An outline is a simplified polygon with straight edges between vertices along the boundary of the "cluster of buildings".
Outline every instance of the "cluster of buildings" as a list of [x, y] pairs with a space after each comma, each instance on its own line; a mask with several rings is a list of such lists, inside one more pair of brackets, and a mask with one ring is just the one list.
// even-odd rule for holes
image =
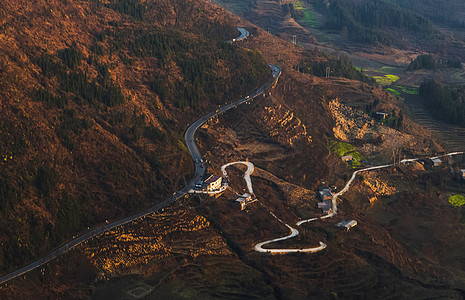
[[[318, 208], [322, 209], [323, 213], [327, 214], [331, 212], [332, 208], [332, 189], [327, 187], [320, 187], [318, 193], [320, 198], [320, 202], [318, 202]], [[342, 227], [347, 231], [358, 225], [357, 221], [353, 220], [348, 220], [350, 221], [343, 221], [335, 225], [341, 227]]]
[[[222, 188], [228, 184], [228, 180], [227, 176], [223, 177], [217, 176], [212, 174], [202, 181], [196, 184], [195, 189], [206, 192], [219, 192]], [[258, 200], [254, 194], [249, 193], [245, 193], [242, 195], [236, 195], [234, 202], [236, 204], [243, 210], [246, 209], [247, 205], [254, 202]]]

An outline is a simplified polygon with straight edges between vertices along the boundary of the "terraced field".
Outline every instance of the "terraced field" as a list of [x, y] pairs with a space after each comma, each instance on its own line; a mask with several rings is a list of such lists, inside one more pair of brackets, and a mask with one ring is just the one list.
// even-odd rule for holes
[[437, 139], [445, 148], [446, 152], [461, 151], [465, 145], [465, 128], [447, 124], [433, 117], [431, 114], [421, 102], [418, 97], [411, 97], [407, 102], [411, 118], [417, 123], [423, 126], [431, 132], [432, 137]]

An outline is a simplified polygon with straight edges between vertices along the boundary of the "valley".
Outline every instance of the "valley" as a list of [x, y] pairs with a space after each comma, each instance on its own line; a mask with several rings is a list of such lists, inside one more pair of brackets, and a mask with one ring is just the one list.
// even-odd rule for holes
[[[216, 4], [200, 0], [96, 1], [37, 2], [38, 10], [19, 10], [11, 0], [0, 5], [0, 15], [7, 15], [0, 28], [0, 63], [1, 128], [0, 212], [3, 216], [0, 255], [1, 274], [0, 299], [375, 299], [399, 298], [429, 299], [462, 299], [465, 295], [465, 276], [463, 262], [465, 211], [460, 200], [465, 193], [463, 174], [465, 130], [434, 119], [417, 91], [425, 76], [448, 84], [464, 84], [463, 68], [406, 70], [418, 54], [432, 53], [439, 67], [463, 53], [455, 15], [448, 26], [438, 26], [446, 38], [423, 39], [408, 28], [380, 27], [374, 31], [354, 15], [363, 28], [355, 32], [356, 24], [346, 24], [345, 30], [319, 0], [291, 2], [223, 0]], [[34, 19], [39, 15], [57, 35], [65, 24], [69, 29], [63, 37], [40, 42], [48, 35]], [[404, 12], [408, 4], [398, 0], [395, 7], [412, 24], [423, 24], [427, 11], [416, 19]], [[356, 37], [381, 37], [388, 32], [392, 42], [363, 43]], [[331, 191], [329, 209], [325, 214], [321, 190]], [[357, 221], [349, 231], [336, 225], [349, 220]], [[214, 188], [205, 182], [209, 174], [214, 182], [222, 182]], [[454, 40], [446, 52], [436, 47]], [[28, 269], [19, 268], [40, 259]], [[20, 0], [25, 8], [30, 0]]]

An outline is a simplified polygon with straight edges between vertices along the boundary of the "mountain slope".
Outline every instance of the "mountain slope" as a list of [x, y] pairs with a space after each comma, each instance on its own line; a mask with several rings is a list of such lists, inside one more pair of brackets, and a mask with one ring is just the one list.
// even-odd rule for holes
[[[123, 217], [159, 201], [183, 185], [192, 168], [190, 158], [182, 138], [184, 127], [203, 112], [247, 92], [269, 79], [269, 69], [259, 52], [247, 50], [222, 42], [239, 35], [231, 19], [215, 17], [216, 11], [206, 14], [192, 5], [190, 10], [179, 10], [186, 2], [151, 1], [145, 4], [132, 1], [121, 1], [104, 4], [92, 1], [3, 1], [0, 8], [3, 15], [0, 36], [0, 96], [2, 107], [0, 114], [0, 186], [1, 234], [0, 267], [3, 272], [16, 268], [48, 251], [79, 232], [104, 221]], [[160, 13], [166, 18], [155, 18]]]

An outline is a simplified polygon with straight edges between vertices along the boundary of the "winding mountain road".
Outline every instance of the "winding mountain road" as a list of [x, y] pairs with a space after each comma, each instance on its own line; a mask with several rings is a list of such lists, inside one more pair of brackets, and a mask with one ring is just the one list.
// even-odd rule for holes
[[[236, 107], [242, 104], [252, 100], [259, 96], [264, 94], [266, 90], [274, 86], [277, 82], [281, 74], [281, 70], [277, 65], [269, 64], [272, 74], [272, 79], [259, 88], [252, 94], [232, 103], [223, 106], [214, 111], [207, 114], [196, 121], [187, 128], [185, 135], [186, 144], [194, 162], [195, 172], [194, 176], [190, 183], [186, 187], [175, 193], [171, 197], [156, 205], [142, 212], [118, 221], [113, 222], [92, 230], [76, 238], [60, 247], [46, 256], [26, 266], [15, 271], [0, 277], [0, 286], [17, 277], [25, 274], [42, 266], [67, 252], [71, 249], [107, 231], [121, 226], [145, 217], [157, 211], [169, 206], [179, 199], [186, 195], [190, 189], [194, 187], [196, 182], [205, 175], [205, 169], [200, 152], [194, 140], [195, 133], [204, 123], [228, 110]], [[242, 35], [235, 40], [244, 38], [249, 35], [248, 31], [242, 30], [238, 28]]]
[[221, 170], [224, 176], [228, 177], [227, 176], [226, 168], [232, 165], [239, 164], [243, 164], [247, 166], [247, 169], [244, 176], [244, 180], [246, 181], [247, 187], [250, 194], [254, 194], [253, 189], [253, 188], [250, 176], [253, 173], [254, 169], [254, 165], [250, 162], [246, 161], [237, 161], [239, 162], [234, 162], [226, 164], [221, 167]]
[[225, 112], [242, 104], [247, 102], [252, 101], [257, 97], [265, 93], [267, 89], [275, 85], [279, 78], [281, 74], [281, 70], [277, 65], [269, 64], [272, 74], [273, 79], [271, 82], [264, 85], [258, 89], [254, 93], [239, 100], [235, 102], [225, 105], [215, 110], [200, 118], [188, 127], [186, 131], [184, 136], [186, 141], [186, 144], [194, 162], [195, 172], [194, 178], [191, 181], [187, 187], [192, 190], [196, 183], [204, 176], [206, 171], [204, 165], [200, 151], [198, 148], [194, 137], [196, 132], [203, 124], [212, 119]]
[[240, 36], [234, 39], [227, 41], [230, 42], [230, 43], [240, 41], [245, 39], [251, 34], [246, 29], [241, 27], [237, 27], [240, 33]]
[[[320, 246], [310, 248], [298, 249], [289, 248], [273, 249], [264, 249], [263, 246], [269, 244], [293, 238], [299, 234], [298, 230], [286, 224], [278, 218], [271, 212], [270, 212], [278, 221], [282, 223], [286, 226], [291, 230], [290, 234], [286, 236], [262, 242], [255, 245], [254, 249], [258, 252], [264, 252], [274, 254], [282, 254], [304, 252], [312, 253], [320, 251], [326, 248], [328, 246], [326, 244], [320, 241]], [[299, 221], [295, 225], [300, 226], [306, 223], [333, 217], [337, 214], [337, 198], [341, 195], [348, 191], [357, 174], [361, 172], [376, 170], [390, 167], [395, 165], [393, 164], [387, 164], [385, 165], [375, 166], [355, 171], [343, 189], [337, 193], [333, 195], [332, 200], [332, 208], [329, 214], [323, 216]], [[450, 156], [461, 155], [465, 152], [453, 152], [442, 155], [431, 157], [429, 159], [441, 158], [447, 156], [452, 157]], [[404, 159], [399, 163], [405, 163], [417, 161], [424, 158], [415, 158], [411, 159]]]

